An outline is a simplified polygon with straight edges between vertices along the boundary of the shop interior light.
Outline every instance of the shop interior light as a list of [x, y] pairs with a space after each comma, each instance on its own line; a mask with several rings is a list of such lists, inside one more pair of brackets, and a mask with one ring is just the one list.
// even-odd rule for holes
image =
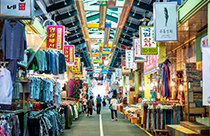
[[152, 82], [150, 86], [152, 87], [150, 88], [153, 88], [154, 84]]
[[149, 83], [147, 83], [147, 88], [149, 88]]
[[142, 91], [142, 87], [140, 85], [139, 90]]
[[143, 86], [143, 90], [145, 90], [145, 86]]
[[184, 90], [183, 89], [183, 86], [181, 84], [179, 87], [180, 91]]
[[157, 86], [157, 82], [155, 82], [155, 86]]
[[171, 86], [174, 86], [174, 82], [172, 80], [171, 82]]

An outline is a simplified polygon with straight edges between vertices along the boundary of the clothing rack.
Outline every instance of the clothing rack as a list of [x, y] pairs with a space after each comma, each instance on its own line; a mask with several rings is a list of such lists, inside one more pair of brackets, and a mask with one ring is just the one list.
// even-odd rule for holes
[[171, 101], [149, 101], [143, 102], [146, 104], [177, 104], [177, 103], [181, 104], [179, 100], [175, 100]]
[[47, 111], [52, 109], [56, 109], [56, 106], [51, 106], [47, 108], [42, 110], [33, 116], [35, 117]]
[[18, 114], [26, 112], [30, 112], [32, 110], [25, 110], [22, 109], [18, 110], [13, 110], [15, 111], [9, 110], [0, 110], [0, 113], [9, 113]]

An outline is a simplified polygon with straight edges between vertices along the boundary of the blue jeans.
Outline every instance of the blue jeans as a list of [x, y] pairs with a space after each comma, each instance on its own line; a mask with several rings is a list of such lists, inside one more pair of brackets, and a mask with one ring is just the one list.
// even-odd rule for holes
[[113, 112], [114, 113], [115, 111], [115, 118], [117, 118], [117, 110], [111, 110], [111, 116], [113, 120], [114, 118]]

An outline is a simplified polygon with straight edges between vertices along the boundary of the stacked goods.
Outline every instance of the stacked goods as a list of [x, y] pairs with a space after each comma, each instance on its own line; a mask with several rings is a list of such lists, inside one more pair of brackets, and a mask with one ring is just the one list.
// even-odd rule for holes
[[202, 89], [201, 85], [202, 77], [202, 71], [196, 70], [196, 63], [185, 63], [184, 66], [184, 70], [183, 68], [184, 73], [184, 77], [185, 85], [184, 83], [185, 99], [185, 110], [188, 114], [188, 117], [190, 118], [189, 116], [195, 114], [205, 114], [205, 109], [202, 105]]

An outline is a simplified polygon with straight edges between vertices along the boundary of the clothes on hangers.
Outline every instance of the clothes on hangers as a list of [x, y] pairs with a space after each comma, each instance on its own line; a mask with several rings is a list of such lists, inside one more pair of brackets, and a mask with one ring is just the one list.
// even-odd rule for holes
[[20, 129], [20, 125], [18, 115], [11, 114], [3, 115], [0, 114], [0, 116], [4, 116], [5, 118], [5, 115], [7, 119], [4, 119], [6, 118], [0, 120], [0, 136], [19, 136], [21, 133]]
[[0, 41], [0, 49], [2, 49], [3, 50], [4, 60], [14, 60], [23, 61], [24, 57], [24, 50], [27, 49], [26, 37], [25, 32], [25, 26], [19, 22], [15, 21], [16, 22], [7, 22], [4, 24], [2, 33]]
[[31, 99], [40, 100], [40, 101], [45, 103], [49, 103], [53, 101], [57, 108], [61, 107], [60, 106], [61, 101], [60, 92], [62, 91], [61, 84], [59, 82], [51, 80], [52, 79], [44, 79], [32, 77], [29, 77], [29, 85], [30, 97]]
[[[40, 72], [38, 73], [52, 74], [56, 75], [65, 73], [66, 71], [66, 63], [65, 56], [64, 54], [60, 52], [56, 53], [53, 51], [47, 50], [49, 51], [43, 51], [39, 49], [36, 54], [32, 61], [32, 62], [29, 67], [28, 70], [34, 70]], [[32, 57], [35, 52], [33, 49], [28, 49], [28, 54], [27, 52], [28, 60], [29, 61], [31, 57]]]
[[10, 71], [3, 67], [1, 67], [0, 78], [0, 86], [1, 84], [0, 89], [0, 104], [6, 104], [11, 105], [12, 103], [12, 94], [13, 88], [11, 75]]
[[43, 111], [41, 116], [39, 118], [35, 117], [36, 118], [31, 117], [27, 118], [27, 124], [25, 128], [24, 136], [27, 136], [26, 134], [28, 134], [28, 136], [54, 136], [58, 136], [63, 131], [61, 123], [60, 116], [59, 112], [53, 109], [45, 111]]
[[147, 130], [156, 129], [165, 129], [165, 125], [168, 124], [180, 124], [180, 121], [183, 121], [183, 106], [179, 104], [163, 104], [149, 103], [151, 104], [144, 103], [142, 107], [142, 119], [141, 124], [146, 124], [146, 128]]

